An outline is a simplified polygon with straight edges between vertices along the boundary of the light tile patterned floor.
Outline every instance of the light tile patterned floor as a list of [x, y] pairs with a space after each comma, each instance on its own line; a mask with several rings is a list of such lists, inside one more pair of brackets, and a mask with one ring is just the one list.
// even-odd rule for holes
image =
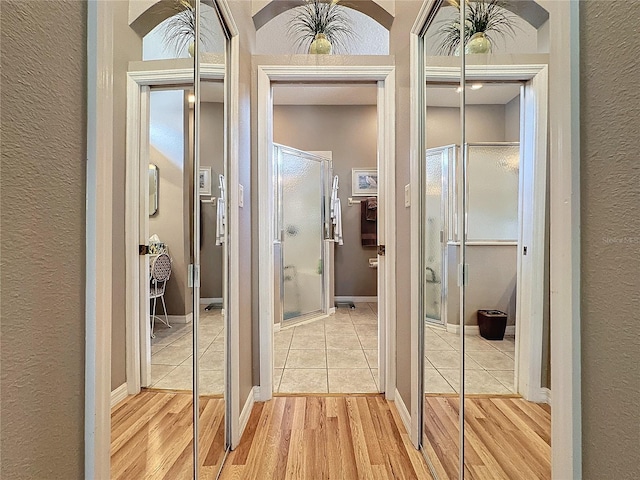
[[[490, 341], [476, 335], [466, 335], [465, 340], [465, 393], [500, 394], [515, 393], [514, 380], [515, 337], [506, 335], [503, 341]], [[460, 374], [459, 335], [447, 332], [443, 329], [426, 325], [425, 332], [425, 356], [424, 379], [425, 393], [458, 393], [460, 384]]]
[[[161, 322], [155, 321], [155, 337], [151, 341], [152, 354], [151, 361], [151, 388], [179, 390], [192, 390], [192, 324], [174, 324], [169, 328]], [[204, 310], [205, 305], [201, 305], [200, 314], [199, 348], [200, 360], [200, 379], [199, 386], [201, 394], [222, 394], [224, 389], [224, 326], [220, 308], [209, 311]]]
[[335, 314], [329, 317], [306, 324], [283, 329], [274, 334], [274, 392], [281, 393], [370, 393], [377, 392], [378, 370], [377, 332], [378, 328], [377, 311], [377, 303], [356, 303], [356, 309], [338, 308]]

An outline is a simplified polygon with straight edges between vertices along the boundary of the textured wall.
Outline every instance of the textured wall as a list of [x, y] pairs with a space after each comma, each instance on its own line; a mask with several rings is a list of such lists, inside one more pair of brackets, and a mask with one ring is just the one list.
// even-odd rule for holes
[[640, 93], [637, 82], [640, 74], [640, 31], [637, 20], [640, 16], [640, 2], [590, 1], [581, 3], [580, 35], [581, 101], [581, 207], [582, 231], [581, 250], [583, 441], [583, 479], [639, 479], [638, 447], [640, 439], [640, 336], [637, 331], [640, 324], [640, 174], [638, 122], [640, 115]]
[[339, 177], [339, 196], [341, 201], [344, 245], [335, 247], [334, 267], [335, 296], [377, 296], [377, 270], [369, 268], [368, 259], [376, 256], [376, 248], [363, 248], [360, 239], [360, 205], [349, 207], [347, 198], [351, 196], [351, 182], [352, 168], [376, 168], [377, 158], [376, 145], [377, 127], [377, 115], [376, 106], [365, 105], [339, 106], [274, 106], [274, 142], [308, 151], [333, 151], [333, 173]]
[[86, 3], [57, 1], [39, 2], [3, 1], [0, 17], [1, 45], [1, 139], [2, 143], [1, 240], [1, 407], [2, 416], [0, 477], [7, 479], [77, 479], [83, 476], [84, 351], [85, 200], [86, 116]]

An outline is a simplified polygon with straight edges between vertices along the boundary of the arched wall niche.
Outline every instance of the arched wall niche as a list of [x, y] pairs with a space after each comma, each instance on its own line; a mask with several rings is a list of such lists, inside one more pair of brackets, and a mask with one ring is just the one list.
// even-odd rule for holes
[[[337, 55], [389, 55], [389, 30], [373, 19], [360, 11], [347, 7], [345, 12], [350, 19], [353, 26], [353, 37], [334, 49], [333, 53]], [[256, 49], [253, 54], [260, 55], [290, 55], [308, 53], [296, 43], [295, 34], [289, 34], [289, 22], [295, 16], [297, 9], [293, 8], [285, 11], [268, 22], [256, 31]]]
[[[348, 0], [345, 5], [370, 17], [388, 30], [390, 29], [394, 19], [394, 15], [380, 3], [373, 0]], [[254, 24], [257, 30], [267, 23], [286, 11], [301, 5], [301, 0], [271, 0], [254, 13], [253, 18]], [[390, 2], [384, 2], [385, 5]]]

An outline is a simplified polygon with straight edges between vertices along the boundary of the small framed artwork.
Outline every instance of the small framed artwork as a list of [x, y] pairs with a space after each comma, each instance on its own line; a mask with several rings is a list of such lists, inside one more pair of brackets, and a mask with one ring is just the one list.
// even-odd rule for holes
[[352, 196], [377, 196], [378, 189], [377, 184], [377, 169], [364, 169], [354, 168], [352, 171]]
[[211, 167], [203, 167], [199, 169], [199, 184], [198, 186], [200, 195], [205, 195], [210, 196], [212, 191], [212, 172]]

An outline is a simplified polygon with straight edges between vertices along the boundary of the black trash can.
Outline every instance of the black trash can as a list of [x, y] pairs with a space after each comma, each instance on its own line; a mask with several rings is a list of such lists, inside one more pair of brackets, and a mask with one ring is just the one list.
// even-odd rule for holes
[[480, 334], [484, 338], [488, 340], [503, 340], [506, 328], [507, 320], [507, 314], [498, 310], [477, 310], [477, 318]]

